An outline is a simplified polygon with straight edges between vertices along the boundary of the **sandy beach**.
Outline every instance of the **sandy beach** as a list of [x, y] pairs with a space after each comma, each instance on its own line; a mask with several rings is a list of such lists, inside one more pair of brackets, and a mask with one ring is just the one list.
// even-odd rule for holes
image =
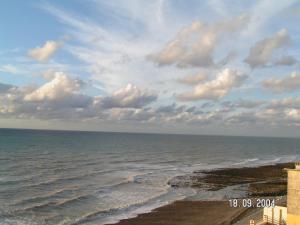
[[[263, 198], [264, 197], [269, 198], [277, 196], [284, 196], [286, 193], [286, 173], [282, 170], [285, 168], [293, 168], [293, 163], [282, 163], [278, 164], [256, 167], [232, 168], [219, 169], [219, 170], [196, 171], [191, 175], [190, 183], [184, 182], [183, 184], [178, 178], [173, 184], [171, 181], [171, 186], [175, 187], [184, 186], [191, 186], [201, 188], [205, 187], [210, 190], [218, 190], [228, 186], [240, 184], [248, 184], [248, 197], [254, 198], [255, 197]], [[235, 207], [230, 207], [228, 199], [213, 201], [200, 200], [202, 201], [178, 201], [156, 209], [149, 213], [141, 214], [134, 218], [122, 220], [115, 225], [198, 225], [202, 224], [211, 225], [228, 225], [247, 214], [252, 208]]]
[[178, 201], [171, 204], [164, 206], [152, 211], [151, 213], [142, 214], [135, 218], [120, 221], [117, 225], [198, 225], [202, 224], [211, 225], [225, 225], [230, 224], [232, 220], [243, 213], [247, 209], [241, 208], [233, 208], [229, 206], [228, 201]]

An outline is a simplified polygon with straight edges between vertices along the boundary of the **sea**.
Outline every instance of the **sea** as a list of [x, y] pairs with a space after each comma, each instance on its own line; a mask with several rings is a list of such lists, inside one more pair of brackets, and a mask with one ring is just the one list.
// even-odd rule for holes
[[294, 138], [210, 136], [161, 134], [121, 133], [97, 132], [59, 131], [0, 129], [0, 225], [72, 225], [79, 224], [94, 225], [113, 223], [125, 218], [129, 218], [180, 199], [191, 199], [195, 198], [212, 199], [224, 198], [237, 193], [228, 188], [215, 192], [211, 192], [204, 190], [197, 190], [191, 187], [174, 188], [169, 185], [169, 181], [175, 177], [187, 175], [199, 170], [233, 167], [255, 166], [300, 160], [300, 139]]

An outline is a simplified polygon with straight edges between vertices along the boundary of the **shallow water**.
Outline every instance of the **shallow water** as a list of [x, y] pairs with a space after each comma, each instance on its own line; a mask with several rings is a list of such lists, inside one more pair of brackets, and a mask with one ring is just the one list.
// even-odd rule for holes
[[205, 198], [221, 198], [231, 192], [230, 188], [214, 193], [190, 189], [173, 189], [168, 186], [167, 181], [178, 175], [183, 175], [199, 169], [206, 169], [210, 168], [251, 166], [278, 162], [293, 161], [300, 159], [300, 139], [275, 138], [235, 137], [179, 135], [145, 134], [107, 133], [79, 132], [18, 130], [0, 129], [0, 224], [66, 224], [103, 224], [140, 213], [175, 200], [195, 195]]

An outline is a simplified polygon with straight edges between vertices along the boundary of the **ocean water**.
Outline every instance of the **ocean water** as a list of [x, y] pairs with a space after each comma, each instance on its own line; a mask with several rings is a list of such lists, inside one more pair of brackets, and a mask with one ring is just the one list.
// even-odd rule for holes
[[290, 138], [235, 137], [149, 134], [105, 133], [87, 132], [45, 131], [0, 129], [0, 225], [47, 225], [58, 224], [62, 225], [79, 224], [99, 225], [130, 217], [176, 200], [197, 195], [206, 198], [220, 198], [231, 190], [227, 188], [217, 193], [201, 191], [190, 188], [172, 188], [168, 185], [168, 181], [176, 176], [187, 174], [200, 169], [211, 169], [225, 167], [240, 167], [300, 160], [300, 139]]

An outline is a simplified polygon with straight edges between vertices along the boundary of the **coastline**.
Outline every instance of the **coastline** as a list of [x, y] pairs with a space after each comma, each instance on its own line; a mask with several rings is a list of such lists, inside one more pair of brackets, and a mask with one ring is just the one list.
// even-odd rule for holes
[[[273, 198], [286, 195], [286, 173], [282, 170], [285, 168], [293, 168], [294, 163], [289, 163], [281, 163], [270, 165], [266, 165], [254, 167], [228, 168], [224, 168], [213, 170], [206, 170], [196, 171], [189, 175], [189, 180], [184, 177], [177, 177], [169, 182], [172, 188], [192, 187], [212, 191], [217, 191], [230, 186], [247, 185], [247, 198]], [[225, 225], [230, 224], [254, 208], [232, 207], [229, 204], [229, 198], [218, 200], [186, 200], [188, 199], [173, 202], [164, 206], [155, 209], [148, 213], [142, 213], [133, 218], [123, 219], [116, 223], [111, 223], [106, 225], [161, 225], [194, 225], [198, 224], [215, 225]]]

